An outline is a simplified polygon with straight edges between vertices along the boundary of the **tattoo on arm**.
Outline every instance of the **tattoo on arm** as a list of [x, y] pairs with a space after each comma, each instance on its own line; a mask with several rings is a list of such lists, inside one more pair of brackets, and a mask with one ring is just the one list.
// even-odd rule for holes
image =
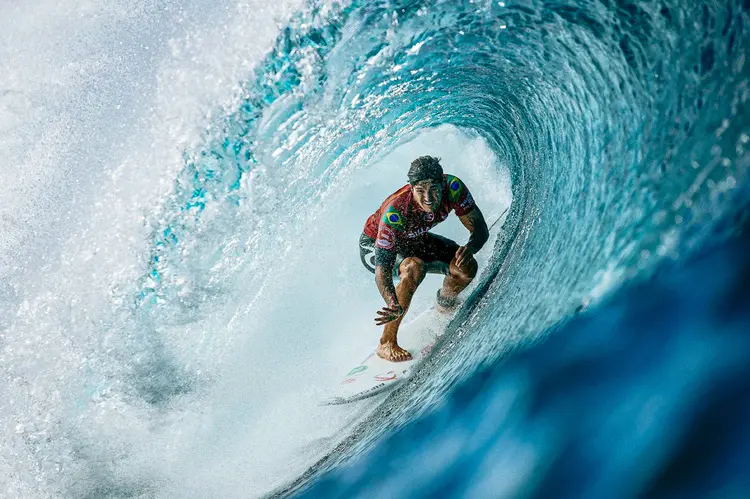
[[482, 214], [478, 207], [475, 207], [471, 212], [459, 218], [463, 224], [471, 233], [467, 246], [472, 253], [477, 253], [489, 239], [489, 230]]
[[393, 280], [393, 267], [380, 266], [376, 266], [375, 274], [377, 287], [382, 296], [387, 304], [389, 304], [393, 302], [398, 303], [398, 301]]

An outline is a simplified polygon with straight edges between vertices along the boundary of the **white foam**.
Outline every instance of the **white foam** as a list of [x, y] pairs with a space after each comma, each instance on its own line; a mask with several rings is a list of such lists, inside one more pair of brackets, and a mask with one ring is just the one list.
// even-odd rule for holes
[[271, 44], [282, 21], [303, 4], [292, 0], [271, 6], [261, 2], [238, 4], [200, 1], [159, 5], [148, 1], [110, 2], [41, 2], [0, 5], [3, 28], [0, 32], [0, 154], [3, 158], [0, 179], [5, 189], [0, 209], [0, 349], [2, 442], [0, 490], [21, 497], [49, 497], [67, 491], [83, 490], [102, 475], [105, 488], [115, 474], [122, 481], [118, 486], [135, 487], [147, 472], [133, 464], [133, 471], [113, 470], [98, 464], [121, 455], [148, 451], [154, 423], [146, 409], [136, 406], [119, 390], [122, 359], [111, 357], [137, 324], [121, 314], [129, 289], [145, 269], [150, 230], [145, 223], [166, 200], [177, 172], [184, 166], [180, 153], [197, 143], [210, 111], [236, 104], [239, 85]]

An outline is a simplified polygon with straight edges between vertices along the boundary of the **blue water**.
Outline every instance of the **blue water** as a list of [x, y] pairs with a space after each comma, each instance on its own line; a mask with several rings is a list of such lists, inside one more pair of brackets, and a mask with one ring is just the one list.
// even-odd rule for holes
[[[288, 496], [321, 497], [750, 497], [749, 389], [750, 214], [750, 3], [746, 0], [724, 2], [376, 0], [333, 3], [289, 1], [271, 5], [191, 2], [122, 10], [106, 4], [63, 17], [57, 30], [29, 29], [31, 39], [60, 41], [61, 78], [46, 73], [35, 42], [24, 52], [9, 44], [37, 14], [15, 23], [7, 44], [30, 61], [12, 76], [41, 83], [0, 93], [3, 111], [0, 145], [17, 168], [4, 182], [22, 179], [0, 214], [10, 242], [0, 245], [0, 427], [0, 488], [12, 497], [171, 498]], [[372, 349], [380, 331], [369, 325], [381, 301], [371, 277], [359, 264], [357, 241], [366, 217], [403, 182], [409, 161], [420, 154], [440, 154], [447, 171], [462, 176], [489, 219], [508, 210], [497, 238], [479, 254], [481, 272], [433, 355], [414, 379], [388, 394], [333, 409], [317, 405], [348, 368]], [[415, 312], [429, 307], [439, 282], [427, 279], [412, 305]], [[81, 36], [68, 35], [65, 26], [80, 23]], [[71, 143], [66, 155], [49, 153]], [[17, 70], [24, 58], [7, 57]]]
[[304, 493], [304, 497], [680, 497], [747, 497], [750, 487], [747, 465], [750, 460], [750, 432], [746, 425], [750, 412], [750, 373], [748, 368], [750, 307], [750, 261], [747, 255], [750, 239], [747, 231], [741, 238], [706, 253], [684, 265], [668, 265], [655, 280], [627, 285], [609, 302], [561, 327], [545, 344], [476, 373], [450, 393], [437, 410], [392, 435], [345, 469], [328, 474]]
[[[405, 1], [353, 2], [325, 9], [314, 3], [285, 27], [254, 78], [245, 84], [241, 106], [215, 123], [197, 151], [188, 151], [167, 221], [155, 232], [151, 274], [137, 299], [144, 310], [175, 291], [163, 275], [191, 262], [178, 254], [186, 240], [196, 239], [195, 223], [224, 225], [251, 196], [242, 179], [257, 173], [296, 207], [287, 213], [260, 206], [259, 228], [274, 238], [275, 226], [262, 226], [275, 217], [293, 231], [306, 222], [301, 212], [324, 209], [317, 200], [336, 195], [330, 186], [428, 128], [449, 124], [480, 138], [511, 172], [513, 203], [480, 282], [451, 326], [444, 344], [416, 382], [381, 400], [370, 416], [339, 436], [341, 444], [319, 456], [301, 477], [288, 476], [276, 491], [281, 495], [310, 487], [307, 496], [368, 497], [454, 496], [459, 497], [688, 497], [716, 493], [723, 497], [747, 497], [750, 487], [742, 463], [748, 464], [748, 435], [741, 422], [748, 417], [747, 368], [747, 267], [746, 238], [732, 241], [747, 218], [748, 152], [748, 72], [745, 63], [750, 37], [747, 2], [567, 2]], [[388, 192], [372, 193], [374, 206]]]

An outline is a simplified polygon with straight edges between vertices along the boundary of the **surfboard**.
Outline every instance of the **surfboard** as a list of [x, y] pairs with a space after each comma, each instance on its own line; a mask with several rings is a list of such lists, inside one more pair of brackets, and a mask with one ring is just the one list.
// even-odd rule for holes
[[422, 361], [427, 358], [438, 340], [445, 330], [452, 314], [441, 314], [433, 306], [409, 321], [403, 323], [399, 329], [398, 338], [398, 344], [412, 354], [412, 360], [402, 362], [391, 362], [377, 356], [375, 350], [361, 362], [349, 370], [331, 392], [333, 396], [321, 402], [321, 405], [335, 405], [344, 404], [364, 399], [384, 392], [391, 389], [409, 378]]

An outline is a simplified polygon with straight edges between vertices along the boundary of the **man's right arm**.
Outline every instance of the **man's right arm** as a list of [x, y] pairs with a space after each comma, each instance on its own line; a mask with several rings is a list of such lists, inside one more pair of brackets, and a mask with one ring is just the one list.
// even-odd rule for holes
[[381, 221], [378, 228], [378, 232], [375, 243], [375, 275], [377, 287], [388, 306], [398, 304], [398, 301], [393, 280], [393, 270], [396, 260], [396, 242], [397, 236], [393, 229], [383, 221]]
[[398, 304], [395, 288], [393, 281], [393, 266], [381, 265], [377, 265], [375, 271], [375, 276], [377, 287], [387, 305]]

